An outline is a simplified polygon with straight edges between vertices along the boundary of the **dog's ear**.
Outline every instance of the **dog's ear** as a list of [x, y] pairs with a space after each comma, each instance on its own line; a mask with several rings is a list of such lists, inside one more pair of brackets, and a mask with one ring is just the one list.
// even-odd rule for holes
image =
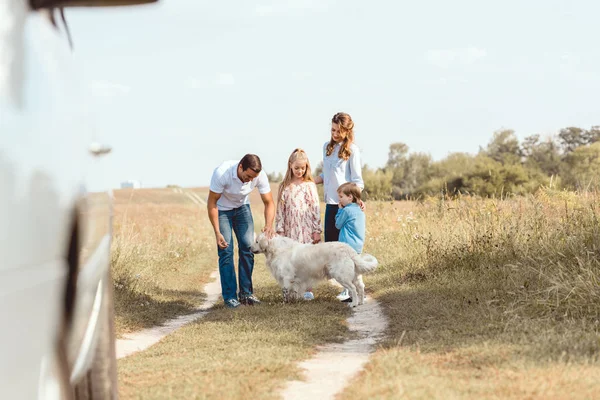
[[262, 250], [265, 251], [267, 250], [268, 246], [269, 238], [263, 233], [262, 232], [259, 238], [259, 244]]

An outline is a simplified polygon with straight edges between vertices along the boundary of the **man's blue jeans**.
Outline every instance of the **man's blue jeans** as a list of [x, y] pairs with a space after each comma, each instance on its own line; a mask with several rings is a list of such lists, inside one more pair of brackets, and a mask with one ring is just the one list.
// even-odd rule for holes
[[234, 260], [233, 233], [235, 233], [238, 244], [239, 256], [238, 264], [239, 284], [239, 293], [240, 297], [253, 294], [252, 275], [254, 264], [254, 254], [251, 252], [250, 247], [254, 240], [254, 226], [250, 206], [247, 204], [235, 209], [225, 211], [219, 210], [219, 226], [220, 232], [229, 245], [224, 249], [218, 248], [220, 279], [221, 277], [222, 294], [224, 301], [237, 298], [237, 290]]

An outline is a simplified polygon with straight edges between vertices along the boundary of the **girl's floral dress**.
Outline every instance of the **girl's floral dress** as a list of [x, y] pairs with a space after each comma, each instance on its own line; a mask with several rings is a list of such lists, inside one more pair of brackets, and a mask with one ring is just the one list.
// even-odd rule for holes
[[313, 243], [312, 234], [316, 232], [320, 234], [322, 230], [321, 223], [319, 199], [317, 189], [314, 182], [303, 182], [299, 184], [290, 184], [283, 190], [282, 197], [278, 202], [276, 216], [276, 232], [279, 234], [302, 243]]

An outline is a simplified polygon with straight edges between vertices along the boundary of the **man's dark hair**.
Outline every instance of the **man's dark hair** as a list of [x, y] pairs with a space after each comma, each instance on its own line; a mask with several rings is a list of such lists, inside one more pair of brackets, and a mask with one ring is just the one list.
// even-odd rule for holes
[[257, 155], [253, 154], [246, 154], [241, 160], [239, 164], [242, 166], [242, 170], [244, 171], [248, 169], [250, 169], [257, 173], [260, 173], [262, 169], [262, 166], [260, 158]]

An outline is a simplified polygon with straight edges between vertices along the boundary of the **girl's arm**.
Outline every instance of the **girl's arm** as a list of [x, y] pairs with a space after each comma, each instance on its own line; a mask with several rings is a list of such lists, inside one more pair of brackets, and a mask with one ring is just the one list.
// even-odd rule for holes
[[276, 212], [275, 227], [275, 232], [278, 234], [283, 234], [284, 230], [285, 207], [286, 190], [284, 189], [281, 199], [278, 199]]
[[309, 192], [307, 198], [309, 205], [309, 209], [311, 214], [312, 228], [313, 233], [322, 233], [321, 222], [320, 207], [318, 194], [317, 189], [315, 184], [309, 183]]

